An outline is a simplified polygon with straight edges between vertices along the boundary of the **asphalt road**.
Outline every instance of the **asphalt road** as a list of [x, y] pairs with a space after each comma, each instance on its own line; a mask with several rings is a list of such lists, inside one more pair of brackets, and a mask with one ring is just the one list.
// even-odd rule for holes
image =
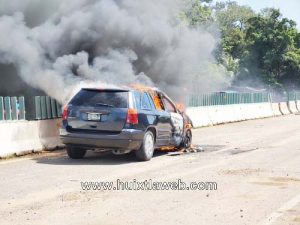
[[[38, 224], [93, 224], [198, 224], [253, 225], [257, 224], [270, 225], [300, 224], [300, 116], [294, 115], [283, 117], [249, 121], [194, 130], [194, 143], [203, 146], [204, 152], [176, 155], [158, 152], [150, 162], [136, 162], [133, 155], [119, 156], [114, 156], [110, 154], [90, 154], [82, 160], [75, 161], [68, 158], [63, 151], [59, 151], [14, 159], [0, 161], [0, 224]], [[186, 182], [217, 182], [217, 190], [192, 190], [178, 191], [173, 190], [151, 191], [106, 191], [102, 190], [90, 191], [82, 191], [81, 182], [96, 181], [115, 181], [119, 179], [126, 181], [142, 181], [151, 179], [155, 181], [175, 181], [179, 179]]]

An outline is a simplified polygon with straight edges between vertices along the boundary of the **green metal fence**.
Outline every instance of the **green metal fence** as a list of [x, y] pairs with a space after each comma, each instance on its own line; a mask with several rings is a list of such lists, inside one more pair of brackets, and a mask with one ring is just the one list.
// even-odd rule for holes
[[48, 96], [35, 96], [35, 119], [38, 120], [43, 120], [47, 119], [60, 118], [62, 115], [62, 106], [54, 99]]
[[22, 120], [25, 120], [25, 101], [24, 97], [1, 97], [0, 95], [0, 121]]
[[288, 97], [288, 101], [299, 101], [300, 99], [300, 92], [289, 92], [287, 96]]
[[271, 100], [271, 95], [268, 93], [233, 93], [217, 92], [219, 93], [201, 94], [193, 94], [189, 99], [189, 106], [192, 107], [202, 106], [221, 105], [240, 104], [257, 103], [270, 102]]

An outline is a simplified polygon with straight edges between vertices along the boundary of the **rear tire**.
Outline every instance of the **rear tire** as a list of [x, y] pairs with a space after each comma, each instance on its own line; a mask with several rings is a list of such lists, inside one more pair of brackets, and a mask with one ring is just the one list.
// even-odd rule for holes
[[70, 147], [66, 147], [67, 153], [70, 158], [75, 159], [82, 159], [85, 155], [86, 154], [86, 150], [84, 149]]
[[142, 145], [141, 145], [140, 149], [139, 149], [135, 151], [136, 157], [139, 161], [148, 161], [153, 157], [155, 141], [154, 140], [154, 135], [151, 131], [147, 131], [144, 136]]

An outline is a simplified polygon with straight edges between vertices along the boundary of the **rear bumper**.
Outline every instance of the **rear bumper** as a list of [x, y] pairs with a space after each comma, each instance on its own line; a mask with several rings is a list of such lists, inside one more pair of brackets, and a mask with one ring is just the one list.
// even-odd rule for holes
[[118, 134], [101, 134], [79, 133], [72, 133], [65, 130], [67, 129], [60, 129], [60, 137], [62, 141], [65, 145], [70, 146], [79, 147], [89, 149], [109, 149], [134, 150], [139, 149], [142, 143], [144, 135], [144, 131], [132, 129], [124, 129]]

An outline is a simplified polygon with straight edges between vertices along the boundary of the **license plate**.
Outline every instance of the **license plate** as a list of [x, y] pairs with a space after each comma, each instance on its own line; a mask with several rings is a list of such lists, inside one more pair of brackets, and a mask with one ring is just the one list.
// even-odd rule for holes
[[88, 113], [87, 116], [87, 120], [92, 121], [100, 121], [101, 119], [101, 114], [95, 113]]

